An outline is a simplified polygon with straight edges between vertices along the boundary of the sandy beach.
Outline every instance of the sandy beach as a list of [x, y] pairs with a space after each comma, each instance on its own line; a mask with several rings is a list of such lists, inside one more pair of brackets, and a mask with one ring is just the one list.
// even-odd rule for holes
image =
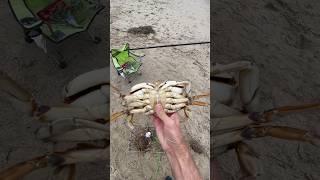
[[[275, 107], [310, 102], [319, 102], [320, 90], [319, 82], [320, 74], [319, 48], [320, 36], [319, 12], [320, 4], [316, 1], [290, 1], [286, 0], [238, 1], [213, 1], [211, 21], [215, 27], [211, 32], [215, 46], [212, 52], [214, 62], [227, 63], [242, 60], [253, 61], [258, 65], [260, 72], [260, 87], [261, 111]], [[319, 148], [307, 143], [277, 139], [267, 137], [247, 141], [260, 155], [259, 163], [261, 167], [261, 176], [256, 179], [263, 180], [272, 179], [276, 180], [285, 179], [319, 179], [320, 157]], [[319, 134], [319, 121], [320, 115], [319, 111], [310, 111], [302, 113], [297, 113], [275, 118], [273, 125], [280, 125], [304, 129]], [[217, 158], [220, 166], [221, 179], [240, 179], [239, 166], [236, 162], [236, 153], [232, 151]]]
[[[99, 44], [95, 44], [90, 41], [88, 34], [82, 33], [68, 39], [60, 44], [48, 44], [49, 53], [47, 55], [33, 43], [29, 44], [25, 42], [22, 28], [15, 19], [10, 9], [7, 1], [2, 1], [0, 5], [0, 70], [6, 73], [26, 89], [33, 94], [36, 99], [42, 104], [49, 105], [62, 105], [62, 88], [72, 79], [81, 74], [89, 71], [107, 66], [106, 59], [107, 54], [106, 47], [103, 41]], [[36, 138], [34, 133], [41, 124], [37, 121], [15, 109], [6, 101], [2, 93], [0, 93], [0, 170], [15, 164], [44, 154], [53, 150], [53, 144], [42, 142]], [[81, 164], [78, 166], [76, 179], [93, 180], [104, 179], [108, 174], [102, 169], [106, 169], [105, 162], [95, 162], [97, 163]], [[89, 29], [96, 35], [104, 39], [106, 35], [106, 8], [96, 18]], [[45, 168], [28, 175], [24, 180], [44, 179], [48, 179], [49, 168]], [[68, 65], [67, 69], [59, 69], [53, 60], [56, 56], [52, 53], [55, 49], [59, 51], [65, 59]], [[106, 4], [107, 0], [102, 2]]]
[[[119, 48], [123, 43], [128, 42], [131, 48], [143, 47], [153, 45], [162, 45], [206, 41], [210, 41], [209, 10], [209, 1], [205, 0], [197, 1], [183, 1], [179, 0], [171, 1], [145, 1], [129, 2], [121, 0], [119, 1], [111, 1], [111, 48]], [[129, 92], [130, 87], [138, 83], [171, 80], [183, 80], [190, 81], [193, 91], [197, 94], [209, 92], [210, 88], [209, 75], [210, 55], [209, 50], [210, 46], [208, 45], [199, 45], [169, 48], [162, 48], [134, 51], [137, 53], [144, 53], [143, 62], [142, 66], [140, 70], [141, 75], [133, 76], [130, 84], [119, 76], [115, 69], [111, 69], [111, 82], [125, 94]], [[168, 175], [172, 176], [169, 164], [164, 153], [160, 149], [154, 148], [150, 151], [145, 153], [130, 150], [130, 142], [132, 133], [122, 118], [111, 125], [111, 179], [163, 179]], [[187, 121], [184, 115], [180, 112], [181, 122], [181, 126], [187, 142], [192, 140], [197, 141], [202, 149], [201, 154], [191, 150], [194, 159], [201, 173], [205, 179], [209, 179], [209, 135], [210, 125], [209, 107], [198, 107], [192, 106], [192, 118]], [[142, 114], [135, 116], [136, 127], [153, 126], [150, 118]], [[111, 113], [122, 110], [119, 97], [116, 92], [111, 92]], [[130, 29], [142, 26], [151, 26], [155, 33], [147, 34], [137, 34], [131, 33]], [[203, 100], [209, 103], [209, 98]]]

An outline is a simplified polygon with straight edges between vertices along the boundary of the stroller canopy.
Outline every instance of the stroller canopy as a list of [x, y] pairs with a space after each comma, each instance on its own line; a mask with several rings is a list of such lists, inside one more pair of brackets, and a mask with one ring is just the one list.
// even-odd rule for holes
[[75, 34], [86, 30], [98, 12], [105, 7], [101, 4], [99, 0], [9, 0], [10, 6], [16, 18], [21, 25], [26, 29], [35, 29], [40, 30], [42, 34], [43, 34], [50, 39], [55, 42], [59, 42], [70, 36]]

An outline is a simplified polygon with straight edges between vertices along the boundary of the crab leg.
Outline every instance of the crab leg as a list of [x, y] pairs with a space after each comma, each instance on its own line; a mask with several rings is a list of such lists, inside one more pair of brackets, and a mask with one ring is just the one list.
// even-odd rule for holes
[[204, 94], [196, 95], [191, 97], [191, 99], [195, 100], [198, 99], [205, 97], [211, 96], [210, 95], [210, 93], [206, 93]]
[[124, 97], [125, 102], [128, 103], [134, 102], [138, 100], [142, 100], [147, 99], [149, 98], [149, 94], [145, 94], [143, 95], [129, 95]]
[[180, 87], [169, 87], [164, 91], [168, 91], [173, 92], [178, 94], [182, 94], [184, 92], [184, 88]]
[[247, 61], [240, 61], [238, 62], [232, 63], [225, 65], [217, 64], [212, 66], [210, 74], [214, 75], [215, 74], [225, 73], [239, 71], [247, 69], [251, 67], [252, 63]]
[[182, 85], [180, 86], [187, 87], [185, 86], [190, 85], [190, 82], [186, 81], [178, 81], [180, 82], [176, 81], [167, 81], [163, 83], [159, 86], [160, 88], [161, 89], [165, 89], [170, 86], [177, 86]]
[[71, 131], [66, 132], [66, 133], [48, 138], [48, 140], [55, 142], [73, 142], [92, 141], [97, 141], [109, 139], [109, 131], [101, 131], [96, 129], [88, 128], [84, 128], [80, 129], [76, 129]]
[[46, 167], [49, 165], [54, 166], [58, 166], [78, 163], [81, 162], [92, 162], [104, 160], [104, 161], [108, 160], [108, 154], [109, 148], [107, 147], [105, 148], [99, 148], [77, 149], [71, 149], [64, 152], [57, 152], [47, 156], [42, 156], [34, 158], [34, 159], [19, 163], [0, 172], [0, 179], [9, 180], [16, 180], [25, 176], [35, 170]]
[[76, 169], [75, 168], [75, 164], [71, 164], [69, 165], [65, 165], [57, 167], [56, 167], [49, 180], [75, 180], [75, 173]]
[[107, 77], [109, 77], [109, 75], [108, 68], [101, 68], [103, 69], [94, 70], [80, 75], [74, 79], [69, 83], [65, 87], [63, 91], [63, 95], [64, 97], [68, 97], [87, 89], [91, 87], [98, 86], [96, 85], [108, 84]]
[[142, 89], [138, 90], [134, 92], [133, 91], [131, 95], [140, 96], [147, 94], [150, 90], [151, 89], [149, 89]]
[[212, 118], [214, 122], [215, 120], [215, 118], [220, 118], [224, 117], [237, 115], [241, 115], [242, 113], [230, 107], [220, 103], [217, 101], [213, 100], [213, 104], [210, 107], [211, 114], [210, 115]]
[[131, 108], [134, 107], [132, 108], [137, 107], [145, 106], [151, 103], [150, 102], [149, 100], [145, 100], [141, 101], [142, 100], [138, 100], [134, 102], [132, 102], [129, 104], [128, 105], [129, 108]]
[[256, 153], [255, 153], [253, 149], [248, 145], [242, 142], [240, 142], [236, 144], [235, 147], [237, 154], [239, 164], [241, 169], [244, 174], [244, 177], [257, 177], [258, 175], [257, 170], [257, 166], [255, 162], [254, 163], [254, 158], [258, 158], [260, 156]]
[[[190, 109], [186, 106], [183, 110], [184, 110], [184, 113], [187, 118], [190, 118], [191, 113]], [[167, 111], [167, 113], [168, 113], [168, 112]]]
[[91, 91], [86, 94], [79, 97], [70, 103], [68, 103], [72, 106], [76, 106], [79, 107], [97, 105], [104, 104], [109, 101], [108, 86], [106, 85], [102, 85], [104, 86], [99, 86], [99, 88], [93, 91]]
[[174, 93], [170, 93], [168, 92], [164, 95], [169, 98], [182, 99], [186, 97], [180, 94]]
[[205, 102], [198, 101], [194, 101], [190, 104], [192, 105], [201, 106], [208, 106], [209, 104]]
[[139, 83], [141, 84], [137, 84], [132, 87], [130, 93], [132, 93], [140, 89], [154, 89], [154, 86], [156, 86], [150, 83]]
[[167, 104], [166, 103], [165, 108], [171, 110], [169, 109], [174, 110], [180, 109], [186, 106], [186, 103], [180, 103], [182, 104], [177, 104], [173, 105], [171, 104]]
[[235, 95], [236, 91], [235, 87], [234, 87], [230, 85], [214, 81], [211, 81], [211, 90], [213, 93], [213, 99], [218, 101], [224, 104], [229, 104], [233, 99]]
[[246, 109], [250, 112], [252, 112], [257, 105], [259, 104], [258, 99], [257, 97], [256, 97], [259, 85], [259, 71], [257, 67], [253, 64], [251, 64], [249, 68], [240, 71], [239, 74], [239, 93], [241, 102], [243, 103]]
[[[211, 148], [210, 151], [210, 158], [214, 158], [219, 156], [219, 155], [223, 154], [233, 148], [230, 148], [230, 145], [224, 145], [226, 146], [222, 146], [215, 148]], [[211, 142], [213, 142], [212, 140]]]
[[140, 109], [134, 109], [130, 110], [130, 114], [140, 113], [144, 113], [148, 111], [154, 109], [149, 105], [145, 106], [144, 108]]
[[48, 161], [53, 163], [53, 165], [60, 166], [60, 165], [73, 164], [87, 162], [91, 162], [104, 161], [108, 160], [109, 157], [108, 156], [109, 147], [105, 147], [107, 148], [97, 148], [81, 149], [69, 150], [65, 152], [61, 153], [55, 153], [51, 155], [49, 155], [48, 159], [50, 160]]
[[171, 98], [166, 98], [166, 102], [171, 104], [182, 103], [186, 103], [190, 100], [187, 98], [177, 99]]
[[23, 177], [28, 174], [38, 169], [46, 167], [48, 164], [46, 156], [35, 157], [34, 159], [19, 163], [8, 168], [0, 172], [0, 179], [7, 180], [16, 180]]
[[272, 116], [275, 115], [279, 114], [283, 114], [295, 112], [299, 112], [312, 109], [320, 109], [320, 103], [307, 103], [309, 104], [305, 104], [294, 106], [285, 106], [269, 110], [265, 112], [264, 113], [263, 115], [265, 120], [268, 121], [270, 121]]
[[237, 130], [235, 131], [218, 135], [214, 135], [212, 139], [211, 137], [210, 140], [212, 140], [213, 148], [215, 148], [231, 144], [241, 141], [245, 139], [242, 135], [242, 130]]
[[243, 131], [242, 136], [249, 139], [251, 138], [255, 138], [269, 136], [282, 139], [289, 140], [294, 140], [308, 142], [318, 147], [320, 147], [320, 140], [317, 138], [311, 135], [308, 131], [295, 128], [280, 126], [262, 126], [260, 127], [254, 127], [248, 128]]
[[111, 121], [113, 121], [126, 114], [127, 114], [127, 111], [124, 110], [124, 111], [113, 113], [111, 117]]
[[13, 104], [14, 107], [25, 112], [32, 113], [35, 109], [37, 105], [32, 96], [29, 92], [24, 89], [18, 84], [3, 72], [0, 72], [0, 90], [6, 93], [9, 101]]
[[239, 129], [251, 124], [255, 123], [254, 121], [249, 118], [248, 114], [243, 114], [245, 115], [227, 116], [229, 117], [218, 118], [214, 118], [213, 122], [213, 130], [214, 132], [227, 130], [229, 131], [232, 129]]
[[106, 104], [92, 106], [88, 107], [72, 107], [68, 106], [60, 107], [56, 107], [40, 106], [37, 111], [36, 113], [36, 117], [40, 119], [39, 120], [47, 122], [51, 122], [58, 119], [75, 118], [80, 118], [90, 120], [102, 119], [106, 119], [107, 115], [107, 112], [108, 104], [104, 103]]
[[37, 137], [41, 139], [46, 139], [51, 137], [54, 136], [60, 135], [67, 132], [75, 129], [86, 128], [90, 128], [98, 130], [105, 132], [107, 132], [109, 126], [98, 123], [91, 121], [80, 119], [64, 119], [62, 120], [58, 120], [54, 121], [47, 126], [44, 126], [40, 128], [37, 132]]

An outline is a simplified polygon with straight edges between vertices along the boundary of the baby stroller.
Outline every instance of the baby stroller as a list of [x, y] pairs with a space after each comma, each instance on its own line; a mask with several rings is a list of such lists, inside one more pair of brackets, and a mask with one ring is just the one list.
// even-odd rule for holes
[[137, 73], [142, 64], [141, 59], [142, 56], [143, 58], [143, 55], [138, 55], [133, 53], [129, 51], [129, 44], [127, 43], [120, 49], [112, 49], [111, 52], [112, 62], [119, 75], [128, 80], [130, 84], [130, 82], [131, 82], [128, 77], [133, 74]]
[[[9, 0], [9, 4], [14, 15], [15, 15], [16, 19], [23, 28], [25, 36], [25, 40], [29, 43], [34, 42], [47, 53], [46, 43], [46, 39], [48, 39], [52, 42], [59, 43], [71, 36], [81, 32], [87, 31], [95, 43], [99, 43], [101, 39], [97, 37], [93, 37], [87, 30], [94, 18], [104, 7], [100, 2], [100, 0]], [[58, 64], [63, 69], [66, 65], [64, 61], [58, 60]]]

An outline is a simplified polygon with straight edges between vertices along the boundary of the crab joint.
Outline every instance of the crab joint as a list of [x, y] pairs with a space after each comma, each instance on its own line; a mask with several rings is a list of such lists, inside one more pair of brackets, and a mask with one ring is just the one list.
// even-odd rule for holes
[[289, 140], [294, 140], [308, 142], [314, 145], [319, 146], [319, 139], [316, 138], [309, 134], [308, 131], [303, 130], [295, 128], [278, 126], [265, 126], [261, 127], [252, 127], [246, 128], [243, 132], [242, 130], [241, 136], [248, 139], [262, 137], [269, 136], [282, 139]]

